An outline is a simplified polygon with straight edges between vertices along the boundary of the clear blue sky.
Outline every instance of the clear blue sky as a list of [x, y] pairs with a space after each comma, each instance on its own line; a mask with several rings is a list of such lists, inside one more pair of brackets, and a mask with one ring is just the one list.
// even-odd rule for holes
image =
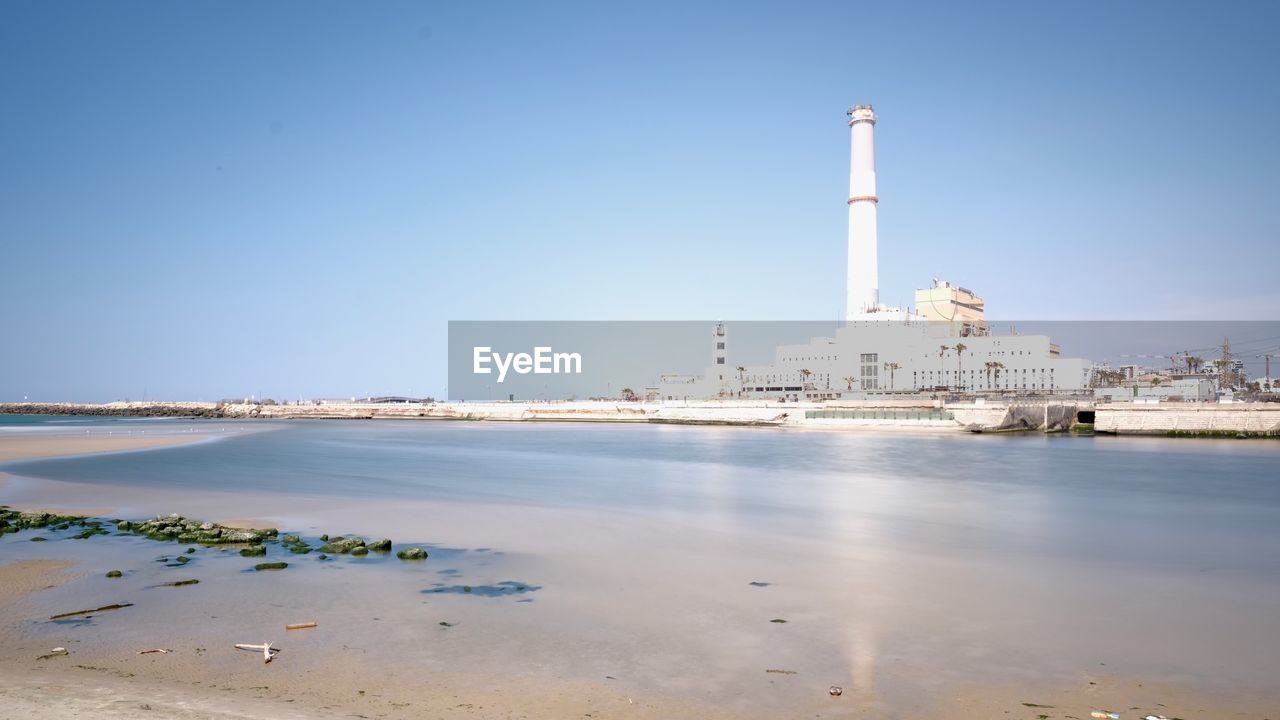
[[848, 142], [844, 111], [852, 103], [874, 103], [877, 113], [882, 298], [900, 305], [936, 274], [977, 290], [1000, 318], [1275, 319], [1280, 316], [1280, 3], [644, 3], [4, 2], [0, 14], [0, 399], [216, 398], [254, 393], [278, 397], [442, 392], [449, 319], [832, 319], [843, 311]]

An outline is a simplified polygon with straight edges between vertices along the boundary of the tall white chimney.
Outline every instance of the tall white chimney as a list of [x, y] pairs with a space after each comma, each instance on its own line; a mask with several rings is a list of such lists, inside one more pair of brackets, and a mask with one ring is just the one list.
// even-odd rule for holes
[[874, 138], [875, 113], [870, 105], [855, 105], [848, 112], [851, 135], [851, 163], [849, 200], [847, 299], [847, 319], [854, 319], [879, 310], [877, 251], [877, 203], [875, 171]]

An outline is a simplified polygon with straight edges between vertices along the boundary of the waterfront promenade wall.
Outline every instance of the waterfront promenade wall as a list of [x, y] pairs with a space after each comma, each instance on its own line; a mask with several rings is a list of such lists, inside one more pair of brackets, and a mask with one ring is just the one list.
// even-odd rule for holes
[[743, 400], [667, 403], [592, 401], [563, 402], [369, 403], [331, 402], [285, 405], [247, 403], [155, 402], [122, 402], [92, 405], [65, 403], [0, 403], [0, 413], [60, 415], [109, 415], [135, 417], [179, 416], [240, 419], [419, 419], [500, 422], [609, 422], [845, 429], [925, 429], [950, 432], [1061, 431], [1073, 429], [1083, 411], [1094, 412], [1094, 431], [1107, 434], [1280, 435], [1280, 403], [1167, 403], [1161, 404], [1095, 403], [1079, 400], [973, 401], [950, 403], [930, 398], [895, 398], [880, 400], [796, 403]]
[[1100, 404], [1095, 411], [1095, 432], [1137, 435], [1168, 435], [1172, 434], [1211, 435], [1235, 434], [1280, 436], [1280, 403], [1233, 403], [1227, 404], [1201, 403], [1134, 404]]

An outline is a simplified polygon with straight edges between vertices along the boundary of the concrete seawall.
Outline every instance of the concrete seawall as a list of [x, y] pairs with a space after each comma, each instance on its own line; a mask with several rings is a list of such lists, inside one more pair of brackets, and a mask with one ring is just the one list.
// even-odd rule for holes
[[1280, 403], [1252, 403], [1208, 404], [1177, 403], [1161, 405], [1139, 405], [1121, 404], [1099, 405], [1095, 413], [1095, 432], [1134, 435], [1219, 435], [1280, 436]]
[[1070, 402], [1050, 402], [1018, 402], [1006, 404], [948, 404], [947, 409], [964, 428], [971, 432], [992, 432], [1038, 430], [1057, 432], [1070, 430], [1075, 425], [1078, 411], [1094, 409], [1092, 403]]
[[288, 405], [180, 402], [162, 403], [122, 402], [93, 405], [66, 403], [0, 404], [0, 414], [105, 415], [132, 417], [195, 417], [241, 419], [408, 419], [507, 422], [587, 422], [828, 428], [833, 429], [911, 429], [949, 432], [1068, 431], [1085, 412], [1094, 412], [1094, 431], [1105, 434], [1280, 436], [1280, 403], [1134, 405], [1125, 403], [1095, 405], [1087, 401], [1038, 401], [945, 403], [929, 398], [896, 399], [818, 403], [784, 403], [742, 400], [672, 403], [635, 403], [600, 401], [528, 403], [517, 402], [467, 403], [328, 403]]

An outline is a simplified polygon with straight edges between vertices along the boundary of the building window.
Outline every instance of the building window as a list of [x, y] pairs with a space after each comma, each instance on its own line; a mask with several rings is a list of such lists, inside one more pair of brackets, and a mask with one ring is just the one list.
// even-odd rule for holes
[[878, 380], [880, 367], [877, 353], [863, 353], [861, 356], [861, 371], [860, 375], [861, 379], [860, 385], [862, 390], [875, 390], [879, 389], [879, 385]]

